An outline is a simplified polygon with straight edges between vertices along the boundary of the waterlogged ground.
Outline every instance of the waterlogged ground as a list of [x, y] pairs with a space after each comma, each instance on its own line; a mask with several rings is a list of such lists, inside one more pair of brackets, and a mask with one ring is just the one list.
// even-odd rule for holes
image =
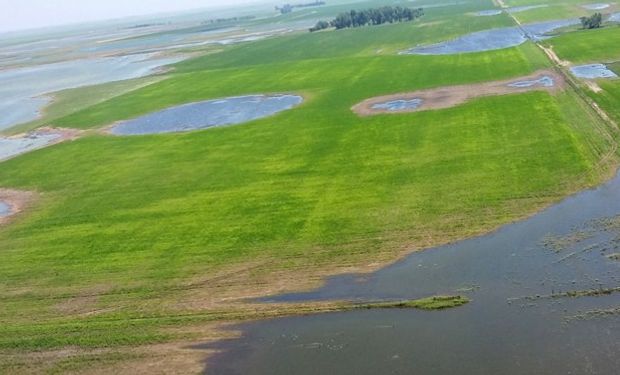
[[575, 66], [570, 68], [572, 74], [577, 77], [586, 79], [609, 78], [614, 78], [619, 77], [604, 64], [589, 64], [587, 65]]
[[0, 218], [6, 217], [10, 215], [11, 213], [11, 208], [8, 203], [5, 202], [0, 200]]
[[8, 159], [30, 151], [32, 151], [49, 145], [61, 139], [63, 134], [52, 132], [35, 132], [33, 133], [10, 137], [0, 137], [0, 161]]
[[416, 109], [423, 103], [423, 100], [418, 98], [407, 100], [395, 100], [389, 101], [382, 103], [378, 103], [371, 106], [372, 109], [376, 110], [399, 111], [407, 110]]
[[584, 8], [590, 10], [602, 10], [610, 7], [610, 4], [606, 3], [593, 3], [591, 4], [585, 4], [581, 6]]
[[406, 310], [384, 311], [362, 311], [270, 320], [237, 326], [245, 333], [241, 339], [218, 344], [224, 351], [214, 362], [209, 374], [366, 374], [389, 373], [416, 374], [445, 373], [472, 374], [614, 374], [620, 362], [617, 355], [620, 350], [620, 263], [616, 259], [620, 246], [620, 176], [598, 188], [580, 193], [527, 220], [510, 225], [488, 235], [413, 254], [404, 260], [373, 274], [335, 277], [322, 288], [311, 292], [271, 297], [264, 301], [350, 300], [405, 299], [440, 294], [460, 294], [469, 296], [473, 301], [466, 306], [447, 311], [431, 312]]
[[455, 39], [426, 46], [416, 47], [401, 53], [406, 54], [435, 55], [465, 53], [486, 51], [506, 48], [519, 45], [531, 39], [535, 41], [542, 40], [548, 37], [546, 34], [561, 28], [577, 24], [581, 21], [577, 19], [567, 19], [528, 24], [518, 27], [509, 27], [487, 30], [471, 33]]
[[122, 122], [112, 128], [111, 133], [118, 135], [136, 135], [178, 132], [209, 128], [217, 126], [238, 124], [266, 117], [282, 111], [290, 109], [298, 105], [303, 101], [303, 97], [292, 95], [251, 95], [213, 100], [183, 105], [146, 115], [135, 119]]
[[15, 125], [36, 119], [43, 107], [48, 104], [50, 99], [42, 96], [49, 93], [70, 88], [128, 79], [149, 75], [162, 66], [179, 61], [181, 58], [155, 58], [151, 53], [125, 56], [78, 60], [0, 71], [0, 113], [4, 114], [0, 119], [0, 130], [9, 128]]

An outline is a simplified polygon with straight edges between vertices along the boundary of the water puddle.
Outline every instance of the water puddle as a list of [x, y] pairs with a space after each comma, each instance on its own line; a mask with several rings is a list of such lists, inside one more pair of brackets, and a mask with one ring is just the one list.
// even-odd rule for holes
[[410, 109], [416, 109], [423, 103], [423, 99], [415, 98], [410, 100], [395, 100], [382, 103], [379, 103], [372, 105], [372, 108], [378, 110], [396, 111], [400, 111]]
[[480, 16], [493, 16], [498, 15], [502, 13], [502, 10], [485, 10], [475, 13], [475, 15]]
[[587, 65], [575, 66], [570, 68], [571, 72], [575, 77], [587, 79], [608, 78], [614, 78], [618, 77], [614, 72], [608, 69], [606, 65], [602, 64], [589, 64]]
[[549, 21], [524, 25], [520, 28], [516, 26], [512, 27], [500, 28], [480, 31], [465, 35], [455, 39], [430, 45], [417, 47], [401, 52], [401, 54], [432, 55], [452, 54], [487, 51], [517, 46], [525, 42], [529, 39], [536, 41], [540, 41], [549, 37], [547, 34], [555, 30], [580, 23], [579, 19], [567, 19], [561, 20]]
[[2, 201], [0, 201], [0, 218], [3, 218], [9, 216], [12, 212], [10, 205], [6, 202]]
[[549, 76], [544, 76], [540, 78], [533, 80], [529, 80], [519, 81], [508, 84], [509, 87], [522, 88], [539, 86], [546, 87], [554, 87], [554, 79]]
[[42, 95], [71, 88], [141, 77], [154, 73], [157, 69], [165, 65], [180, 61], [182, 58], [155, 58], [150, 54], [139, 54], [135, 55], [77, 60], [31, 67], [4, 70], [0, 71], [0, 113], [4, 113], [0, 120], [0, 129], [6, 129], [18, 124], [34, 120], [38, 117], [40, 110], [51, 101]]
[[294, 95], [250, 95], [220, 99], [188, 104], [170, 108], [134, 119], [121, 122], [111, 128], [111, 133], [117, 135], [137, 135], [179, 132], [210, 128], [218, 126], [238, 124], [266, 117], [294, 107], [302, 103], [303, 97]]
[[206, 347], [222, 349], [222, 353], [210, 360], [209, 372], [232, 374], [310, 374], [331, 373], [346, 374], [411, 373], [472, 374], [610, 374], [616, 372], [619, 364], [620, 340], [620, 262], [612, 259], [620, 247], [620, 175], [597, 189], [582, 192], [528, 219], [504, 227], [487, 235], [413, 254], [401, 261], [369, 275], [345, 275], [332, 278], [319, 290], [271, 297], [264, 301], [355, 300], [406, 299], [439, 294], [464, 294], [473, 300], [464, 307], [438, 312], [404, 310], [360, 311], [291, 317], [243, 324], [233, 327], [244, 332], [240, 339], [227, 341]]
[[609, 22], [620, 22], [620, 13], [614, 13], [610, 15], [608, 19]]
[[610, 7], [610, 4], [604, 3], [594, 3], [592, 4], [588, 4], [582, 5], [582, 8], [590, 10], [602, 10]]
[[442, 87], [376, 97], [365, 100], [352, 107], [352, 111], [362, 116], [390, 113], [397, 113], [410, 112], [433, 109], [442, 109], [456, 106], [478, 97], [528, 92], [534, 90], [544, 90], [550, 92], [561, 90], [564, 86], [564, 78], [551, 70], [542, 70], [531, 75], [514, 79], [481, 83], [477, 84]]
[[25, 134], [7, 137], [0, 137], [0, 161], [6, 160], [22, 154], [54, 144], [66, 139], [72, 138], [77, 135], [77, 131], [62, 129], [44, 128]]
[[540, 8], [548, 7], [548, 5], [532, 5], [530, 6], [522, 6], [507, 8], [507, 11], [511, 13], [517, 13]]

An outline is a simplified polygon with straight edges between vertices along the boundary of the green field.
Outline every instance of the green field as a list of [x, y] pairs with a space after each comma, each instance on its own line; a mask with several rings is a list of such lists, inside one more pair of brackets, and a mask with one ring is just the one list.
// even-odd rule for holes
[[[244, 94], [287, 92], [302, 94], [306, 100], [299, 108], [247, 124], [180, 134], [128, 137], [92, 135], [0, 163], [0, 186], [39, 192], [41, 197], [31, 209], [0, 230], [0, 372], [61, 372], [105, 368], [127, 362], [153, 359], [138, 349], [145, 345], [206, 340], [197, 325], [247, 318], [236, 298], [315, 285], [323, 275], [392, 261], [407, 252], [479, 234], [526, 216], [579, 189], [599, 183], [615, 168], [616, 129], [610, 128], [570, 89], [554, 96], [544, 92], [483, 98], [446, 110], [358, 118], [349, 107], [372, 96], [441, 86], [482, 82], [526, 75], [552, 65], [533, 43], [497, 51], [449, 56], [398, 56], [396, 51], [419, 44], [434, 42], [476, 30], [511, 25], [509, 17], [471, 17], [460, 9], [438, 9], [420, 22], [316, 33], [303, 33], [237, 46], [178, 64], [175, 71], [165, 79], [140, 88], [122, 84], [71, 91], [51, 110], [53, 125], [90, 130], [180, 103]], [[591, 32], [574, 32], [552, 42], [563, 58], [585, 37], [608, 45], [614, 29]], [[68, 115], [68, 104], [86, 93], [100, 92], [100, 100], [82, 99]], [[466, 9], [491, 9], [493, 2], [479, 0]], [[617, 91], [608, 93], [609, 106], [620, 100]], [[76, 352], [63, 358], [52, 354], [69, 348]], [[600, 58], [596, 46], [583, 59]], [[33, 353], [49, 353], [31, 359]]]
[[582, 63], [597, 62], [611, 62], [620, 60], [620, 50], [616, 47], [620, 41], [620, 25], [609, 25], [601, 29], [589, 30], [581, 30], [577, 32], [573, 32], [548, 40], [545, 44], [552, 46], [560, 58], [577, 64]]

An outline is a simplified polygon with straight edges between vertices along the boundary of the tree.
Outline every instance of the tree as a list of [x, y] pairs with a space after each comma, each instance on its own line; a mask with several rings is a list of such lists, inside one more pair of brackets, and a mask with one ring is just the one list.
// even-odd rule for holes
[[326, 29], [330, 27], [330, 23], [326, 21], [320, 20], [322, 21], [318, 21], [316, 25], [308, 30], [311, 32], [319, 31], [325, 29]]
[[602, 24], [602, 14], [600, 13], [596, 13], [590, 17], [581, 17], [580, 20], [583, 28], [586, 29], [591, 29], [600, 28]]
[[338, 14], [335, 19], [326, 25], [326, 21], [321, 21], [309, 30], [312, 31], [318, 31], [330, 26], [340, 29], [355, 27], [359, 27], [371, 25], [378, 25], [388, 23], [412, 21], [420, 17], [424, 14], [422, 8], [414, 9], [398, 6], [394, 7], [388, 6], [384, 7], [359, 11], [353, 10]]

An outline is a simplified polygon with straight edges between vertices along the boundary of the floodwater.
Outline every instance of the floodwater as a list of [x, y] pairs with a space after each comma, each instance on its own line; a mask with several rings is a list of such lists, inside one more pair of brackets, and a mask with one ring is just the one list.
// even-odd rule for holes
[[164, 65], [178, 62], [181, 58], [156, 58], [150, 54], [138, 54], [125, 56], [78, 60], [0, 71], [0, 111], [3, 115], [0, 119], [0, 130], [9, 128], [15, 125], [37, 119], [40, 110], [50, 101], [42, 95], [66, 89], [140, 77], [151, 74]]
[[572, 74], [579, 78], [589, 79], [606, 78], [613, 78], [618, 77], [614, 72], [608, 69], [606, 65], [602, 64], [589, 64], [587, 65], [575, 66], [570, 68]]
[[455, 39], [426, 46], [416, 47], [401, 53], [402, 54], [435, 55], [464, 53], [487, 51], [517, 46], [523, 43], [529, 39], [536, 41], [542, 40], [548, 37], [546, 34], [560, 28], [581, 23], [578, 19], [568, 19], [564, 20], [559, 20], [528, 24], [522, 26], [521, 28], [516, 26], [480, 31], [465, 35]]
[[42, 132], [33, 132], [25, 135], [10, 137], [0, 137], [0, 161], [4, 160], [44, 147], [53, 143], [63, 136], [59, 133], [47, 132], [40, 131]]
[[601, 10], [610, 7], [610, 4], [604, 3], [594, 3], [592, 4], [586, 4], [581, 6], [584, 8], [590, 10]]
[[612, 259], [620, 250], [620, 174], [599, 188], [576, 194], [530, 218], [504, 227], [487, 235], [413, 254], [403, 260], [370, 275], [345, 275], [329, 279], [325, 286], [315, 291], [270, 297], [263, 301], [357, 300], [408, 299], [440, 294], [468, 295], [473, 300], [467, 305], [446, 311], [380, 310], [358, 311], [276, 319], [243, 324], [234, 328], [243, 331], [242, 338], [219, 343], [214, 346], [224, 351], [212, 360], [209, 374], [463, 374], [615, 374], [620, 363], [620, 293], [576, 298], [562, 297], [562, 293], [620, 287], [620, 262]]
[[540, 8], [546, 7], [549, 5], [532, 5], [530, 6], [522, 6], [507, 8], [507, 11], [511, 13], [517, 13]]
[[608, 19], [609, 22], [620, 22], [620, 11], [619, 13], [615, 13], [611, 14], [609, 18]]
[[476, 13], [477, 16], [491, 16], [498, 15], [502, 13], [502, 10], [484, 10]]
[[11, 208], [9, 204], [3, 201], [0, 201], [0, 218], [6, 217], [10, 215], [11, 213]]
[[238, 124], [266, 117], [299, 105], [303, 100], [302, 96], [290, 95], [250, 95], [220, 99], [188, 104], [170, 108], [134, 119], [122, 122], [112, 128], [111, 133], [118, 135], [140, 135], [188, 131], [226, 125]]
[[399, 111], [418, 108], [423, 103], [423, 99], [416, 98], [409, 100], [403, 100], [405, 99], [389, 101], [384, 103], [379, 103], [372, 105], [372, 109], [384, 110], [393, 111]]
[[544, 76], [539, 79], [535, 80], [531, 80], [519, 81], [511, 83], [508, 85], [509, 87], [522, 88], [538, 86], [547, 87], [553, 87], [554, 85], [554, 80], [552, 77], [548, 76]]

